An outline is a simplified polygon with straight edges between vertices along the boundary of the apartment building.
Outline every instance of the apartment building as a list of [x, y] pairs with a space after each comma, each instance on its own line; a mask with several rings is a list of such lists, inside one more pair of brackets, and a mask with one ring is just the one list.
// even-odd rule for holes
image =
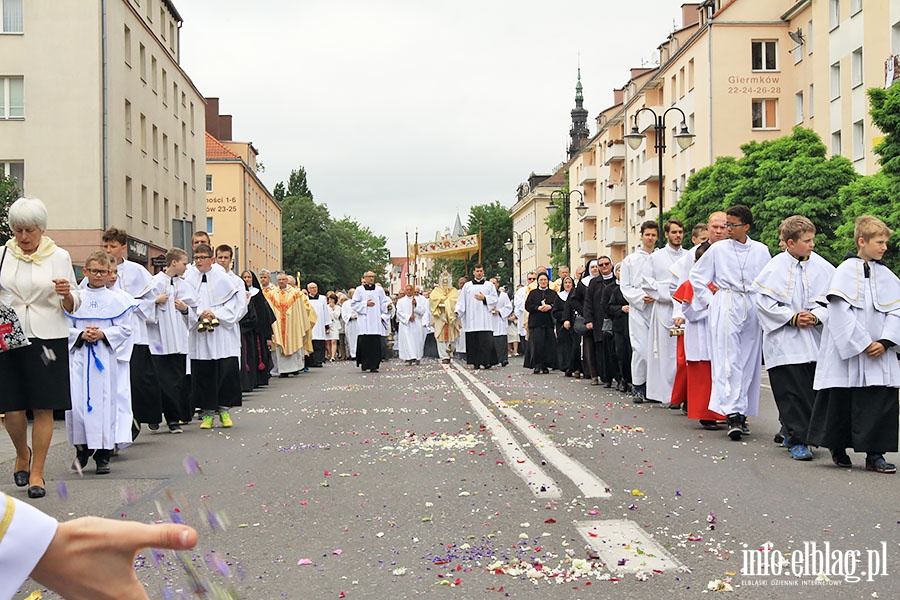
[[43, 199], [49, 209], [49, 235], [70, 252], [76, 265], [100, 245], [101, 232], [109, 226], [125, 227], [129, 234], [129, 257], [150, 267], [153, 258], [162, 255], [170, 245], [186, 245], [206, 209], [202, 181], [205, 152], [204, 125], [205, 101], [179, 63], [180, 15], [170, 0], [81, 0], [72, 3], [49, 0], [0, 0], [0, 170], [17, 177], [26, 195]]
[[253, 143], [232, 140], [232, 115], [219, 115], [219, 98], [206, 98], [206, 151], [205, 174], [206, 211], [203, 229], [208, 232], [214, 245], [227, 244], [233, 248], [235, 271], [267, 269], [271, 271], [282, 270], [282, 208], [258, 177], [258, 152]]
[[[545, 223], [552, 194], [565, 187], [568, 165], [564, 165], [552, 175], [539, 175], [532, 173], [526, 182], [521, 184], [517, 190], [516, 201], [511, 210], [513, 229], [511, 238], [513, 263], [513, 284], [525, 283], [524, 274], [540, 266], [551, 267], [551, 254], [554, 242]], [[558, 205], [560, 201], [558, 193], [553, 202]]]

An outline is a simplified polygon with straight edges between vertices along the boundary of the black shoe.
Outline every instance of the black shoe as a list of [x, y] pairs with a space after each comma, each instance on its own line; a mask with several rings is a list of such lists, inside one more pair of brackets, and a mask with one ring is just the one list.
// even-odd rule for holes
[[850, 458], [845, 449], [842, 448], [838, 449], [831, 449], [831, 454], [833, 463], [837, 466], [841, 468], [852, 468], [852, 462]]
[[76, 445], [76, 460], [78, 464], [82, 470], [87, 466], [89, 459], [94, 453], [85, 445]]
[[501, 364], [502, 367], [505, 367], [509, 365], [508, 361], [503, 361]]
[[733, 441], [740, 441], [743, 434], [742, 423], [743, 425], [743, 416], [739, 413], [732, 413], [727, 415], [728, 437]]
[[780, 432], [773, 437], [773, 442], [777, 445], [782, 445], [785, 439], [785, 436]]
[[96, 474], [101, 475], [108, 474], [110, 473], [109, 458], [108, 454], [101, 455], [100, 457], [99, 452], [95, 454], [96, 470]]
[[[24, 487], [28, 485], [30, 476], [30, 465], [29, 470], [15, 471], [14, 474], [14, 481], [17, 487]], [[33, 455], [31, 448], [29, 448], [30, 457], [29, 458], [29, 466]]]
[[543, 374], [549, 374], [549, 369], [547, 368], [543, 368], [541, 372]]
[[708, 430], [719, 430], [720, 428], [715, 420], [698, 420], [702, 428]]
[[30, 486], [27, 491], [27, 496], [33, 499], [42, 498], [46, 496], [46, 490], [44, 486], [34, 485], [36, 486]]
[[152, 431], [158, 431], [160, 427], [159, 423], [151, 423], [153, 424], [148, 424], [148, 429]]
[[534, 368], [533, 370], [533, 374], [541, 374], [541, 372], [540, 368]]
[[133, 420], [131, 429], [132, 439], [133, 443], [139, 435], [141, 430], [140, 425], [136, 420]]
[[485, 365], [482, 367], [486, 370], [490, 370], [492, 367], [492, 365]]
[[605, 382], [603, 387], [606, 389], [611, 389], [613, 385], [612, 382], [613, 381], [609, 381]]
[[667, 407], [671, 410], [680, 410], [682, 405], [683, 404], [674, 404], [670, 403]]

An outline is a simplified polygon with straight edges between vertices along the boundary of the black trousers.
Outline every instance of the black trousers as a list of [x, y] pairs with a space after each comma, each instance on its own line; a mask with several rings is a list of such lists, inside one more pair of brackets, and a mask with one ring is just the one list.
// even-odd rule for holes
[[816, 363], [812, 363], [785, 365], [768, 368], [769, 378], [774, 398], [779, 412], [779, 417], [788, 445], [808, 444], [808, 431], [816, 395], [813, 386]]
[[466, 331], [466, 356], [467, 364], [475, 366], [491, 366], [499, 363], [494, 349], [493, 338], [493, 333], [490, 331]]
[[872, 386], [861, 388], [832, 388], [821, 390], [816, 394], [808, 431], [809, 443], [830, 449], [851, 447], [858, 452], [896, 452], [898, 448], [898, 418], [900, 411], [898, 404], [898, 389], [882, 386]]
[[134, 344], [130, 361], [130, 373], [133, 417], [136, 422], [140, 423], [157, 424], [161, 422], [162, 416], [162, 401], [159, 378], [154, 367], [154, 363], [148, 345]]
[[362, 371], [378, 369], [382, 358], [382, 336], [371, 334], [369, 335], [359, 335], [357, 341], [357, 346], [356, 359], [357, 365], [362, 367]]
[[229, 357], [220, 359], [208, 360], [191, 360], [191, 372], [192, 393], [194, 400], [194, 406], [204, 411], [214, 411], [221, 407], [241, 406], [241, 390], [239, 370], [239, 361], [237, 357]]
[[506, 334], [501, 336], [493, 336], [494, 351], [498, 362], [504, 364], [508, 363], [507, 352], [507, 338]]
[[189, 421], [192, 415], [191, 401], [186, 372], [187, 356], [183, 354], [168, 354], [166, 355], [151, 355], [155, 370], [160, 379], [160, 388], [162, 411], [166, 423], [172, 424], [181, 421]]
[[312, 367], [319, 367], [323, 366], [325, 360], [326, 344], [326, 340], [312, 340], [313, 350], [312, 354], [308, 355], [307, 362], [307, 366]]

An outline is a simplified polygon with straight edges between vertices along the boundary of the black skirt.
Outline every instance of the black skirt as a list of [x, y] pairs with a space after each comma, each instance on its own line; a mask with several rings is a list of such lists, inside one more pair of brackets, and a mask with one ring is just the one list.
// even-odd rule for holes
[[[68, 338], [47, 339], [30, 338], [31, 345], [0, 353], [0, 380], [4, 389], [0, 395], [0, 413], [24, 410], [71, 410], [68, 352]], [[55, 355], [55, 360], [49, 358]]]
[[493, 340], [493, 333], [490, 331], [466, 331], [466, 359], [468, 364], [478, 367], [484, 366], [487, 367], [494, 365], [499, 364], [494, 347]]
[[900, 413], [898, 406], [898, 389], [884, 386], [871, 386], [856, 388], [832, 388], [820, 390], [817, 394], [814, 402], [807, 436], [810, 444], [831, 449], [838, 448], [852, 448], [858, 452], [896, 452], [898, 448], [898, 417]]
[[531, 354], [531, 364], [533, 368], [544, 369], [556, 368], [558, 358], [556, 340], [553, 327], [538, 327], [536, 328], [529, 328], [529, 346]]
[[381, 341], [381, 335], [368, 334], [358, 336], [357, 343], [356, 364], [361, 367], [363, 371], [370, 370], [377, 370], [380, 366], [382, 354]]

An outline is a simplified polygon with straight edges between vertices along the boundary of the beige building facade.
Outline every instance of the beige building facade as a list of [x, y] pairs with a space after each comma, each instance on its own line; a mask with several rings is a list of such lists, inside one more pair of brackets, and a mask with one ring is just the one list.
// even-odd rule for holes
[[4, 0], [4, 15], [9, 8], [12, 18], [4, 18], [0, 41], [0, 166], [5, 174], [16, 174], [26, 195], [41, 198], [49, 208], [49, 235], [70, 251], [76, 265], [100, 245], [101, 232], [112, 225], [129, 231], [129, 257], [148, 265], [170, 245], [187, 244], [199, 221], [205, 217], [205, 197], [202, 186], [205, 153], [204, 126], [205, 101], [179, 63], [180, 14], [169, 0], [85, 0], [67, 3], [50, 0]]
[[[551, 195], [565, 186], [567, 168], [563, 166], [550, 176], [531, 174], [527, 182], [521, 184], [517, 191], [517, 199], [511, 210], [513, 229], [511, 238], [513, 262], [513, 284], [525, 283], [525, 274], [539, 267], [551, 267], [552, 240], [546, 224]], [[559, 199], [555, 198], [554, 203], [559, 203]]]
[[[569, 166], [569, 183], [584, 193], [588, 218], [571, 217], [571, 233], [582, 259], [608, 253], [616, 263], [639, 245], [639, 225], [646, 219], [656, 220], [679, 200], [689, 177], [721, 156], [741, 156], [740, 145], [752, 140], [765, 141], [788, 135], [796, 124], [815, 130], [833, 154], [847, 156], [862, 175], [878, 171], [877, 156], [871, 151], [882, 135], [871, 123], [865, 89], [883, 86], [900, 77], [900, 0], [802, 0], [792, 3], [776, 0], [710, 0], [682, 5], [682, 25], [658, 46], [660, 66], [632, 70], [624, 88], [614, 90], [614, 104], [597, 117], [597, 131]], [[684, 150], [674, 141], [683, 121], [694, 139]], [[646, 137], [635, 151], [623, 139], [635, 126]], [[656, 127], [659, 117], [664, 117], [662, 169], [660, 173]]]

